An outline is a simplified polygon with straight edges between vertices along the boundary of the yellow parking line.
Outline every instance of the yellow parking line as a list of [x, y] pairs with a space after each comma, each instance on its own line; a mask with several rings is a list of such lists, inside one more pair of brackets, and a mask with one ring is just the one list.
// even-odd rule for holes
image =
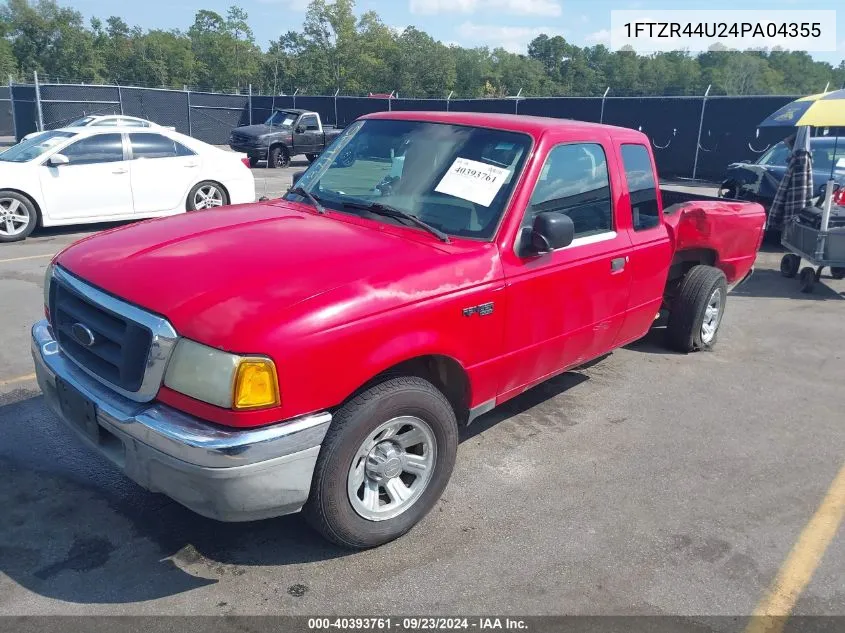
[[821, 504], [800, 535], [766, 595], [757, 606], [750, 621], [745, 629], [746, 633], [781, 633], [788, 617], [802, 592], [810, 581], [826, 550], [836, 533], [845, 515], [845, 465], [843, 465], [827, 492]]
[[6, 386], [12, 384], [34, 380], [37, 378], [35, 373], [25, 375], [5, 380], [0, 380], [0, 387]]
[[4, 263], [20, 261], [36, 259], [45, 258], [52, 258], [55, 254], [46, 254], [44, 255], [36, 255], [20, 257], [0, 260], [0, 263]]

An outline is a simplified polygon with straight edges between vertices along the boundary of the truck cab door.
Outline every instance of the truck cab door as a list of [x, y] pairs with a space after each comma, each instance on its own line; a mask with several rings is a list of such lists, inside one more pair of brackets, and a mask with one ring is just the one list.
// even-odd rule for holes
[[304, 114], [300, 118], [296, 125], [293, 136], [294, 153], [301, 154], [318, 153], [323, 148], [318, 146], [322, 145], [321, 130], [320, 120], [317, 114]]
[[519, 240], [516, 246], [516, 257], [503, 257], [503, 265], [508, 287], [508, 320], [505, 336], [505, 348], [511, 360], [502, 373], [506, 377], [499, 396], [505, 399], [544, 379], [604, 354], [613, 348], [626, 313], [630, 291], [629, 256], [631, 245], [628, 234], [617, 226], [616, 214], [618, 183], [611, 181], [606, 149], [601, 143], [591, 142], [559, 144], [550, 150], [539, 176], [521, 224], [521, 232], [530, 227], [537, 212], [554, 211], [569, 215], [575, 226], [575, 238], [569, 246], [541, 255], [519, 255]]
[[620, 214], [626, 224], [630, 223], [629, 233], [632, 245], [629, 261], [631, 280], [631, 291], [626, 317], [619, 335], [619, 344], [624, 344], [642, 337], [652, 325], [662, 305], [665, 288], [673, 254], [673, 247], [663, 220], [654, 165], [650, 149], [643, 144], [633, 143], [620, 143], [618, 149], [621, 158], [626, 192], [621, 201]]

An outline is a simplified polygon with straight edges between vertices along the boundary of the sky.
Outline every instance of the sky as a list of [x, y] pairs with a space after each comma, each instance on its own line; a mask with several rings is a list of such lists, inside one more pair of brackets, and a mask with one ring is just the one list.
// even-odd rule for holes
[[[610, 11], [614, 9], [759, 9], [762, 13], [774, 9], [838, 9], [836, 31], [837, 51], [812, 53], [813, 57], [837, 65], [845, 56], [845, 5], [836, 0], [745, 0], [739, 4], [733, 0], [567, 0], [356, 0], [356, 13], [376, 10], [387, 25], [400, 29], [413, 25], [445, 43], [471, 47], [485, 45], [491, 47], [501, 46], [513, 52], [525, 53], [529, 42], [539, 34], [560, 35], [576, 45], [609, 44]], [[258, 44], [265, 49], [269, 41], [290, 30], [298, 30], [301, 26], [308, 0], [197, 0], [193, 3], [182, 0], [149, 0], [126, 2], [111, 0], [59, 0], [60, 4], [75, 8], [88, 18], [118, 15], [133, 27], [186, 30], [199, 7], [223, 13], [233, 3], [246, 10]]]

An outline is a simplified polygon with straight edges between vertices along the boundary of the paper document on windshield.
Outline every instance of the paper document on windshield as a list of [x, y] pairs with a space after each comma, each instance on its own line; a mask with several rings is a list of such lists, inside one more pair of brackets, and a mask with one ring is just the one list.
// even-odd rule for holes
[[486, 207], [490, 205], [510, 174], [510, 170], [501, 168], [469, 159], [459, 157], [454, 162], [436, 187], [435, 191], [461, 198]]

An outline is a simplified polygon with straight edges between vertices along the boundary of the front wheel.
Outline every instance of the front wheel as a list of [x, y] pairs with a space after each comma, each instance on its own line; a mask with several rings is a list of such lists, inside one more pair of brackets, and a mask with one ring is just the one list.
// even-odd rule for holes
[[675, 350], [686, 353], [698, 350], [709, 350], [715, 345], [724, 312], [727, 295], [727, 285], [724, 273], [716, 268], [704, 265], [697, 265], [691, 269], [682, 280], [679, 291], [672, 304], [667, 329], [669, 345]]
[[23, 240], [31, 234], [38, 222], [37, 212], [32, 202], [25, 196], [13, 191], [1, 191], [0, 196], [0, 243], [5, 243]]
[[313, 476], [310, 496], [304, 511], [310, 524], [330, 540], [344, 547], [361, 549], [378, 546], [395, 539], [407, 532], [428, 513], [440, 497], [448, 482], [455, 462], [458, 436], [455, 414], [446, 397], [428, 381], [415, 377], [396, 377], [375, 385], [357, 396], [338, 410], [322, 445]]
[[187, 199], [187, 210], [192, 211], [209, 209], [227, 205], [229, 204], [228, 195], [220, 184], [212, 181], [205, 181], [196, 185], [190, 192]]
[[283, 146], [275, 146], [270, 149], [267, 165], [268, 168], [285, 168], [289, 166], [290, 162], [290, 156], [287, 149]]

